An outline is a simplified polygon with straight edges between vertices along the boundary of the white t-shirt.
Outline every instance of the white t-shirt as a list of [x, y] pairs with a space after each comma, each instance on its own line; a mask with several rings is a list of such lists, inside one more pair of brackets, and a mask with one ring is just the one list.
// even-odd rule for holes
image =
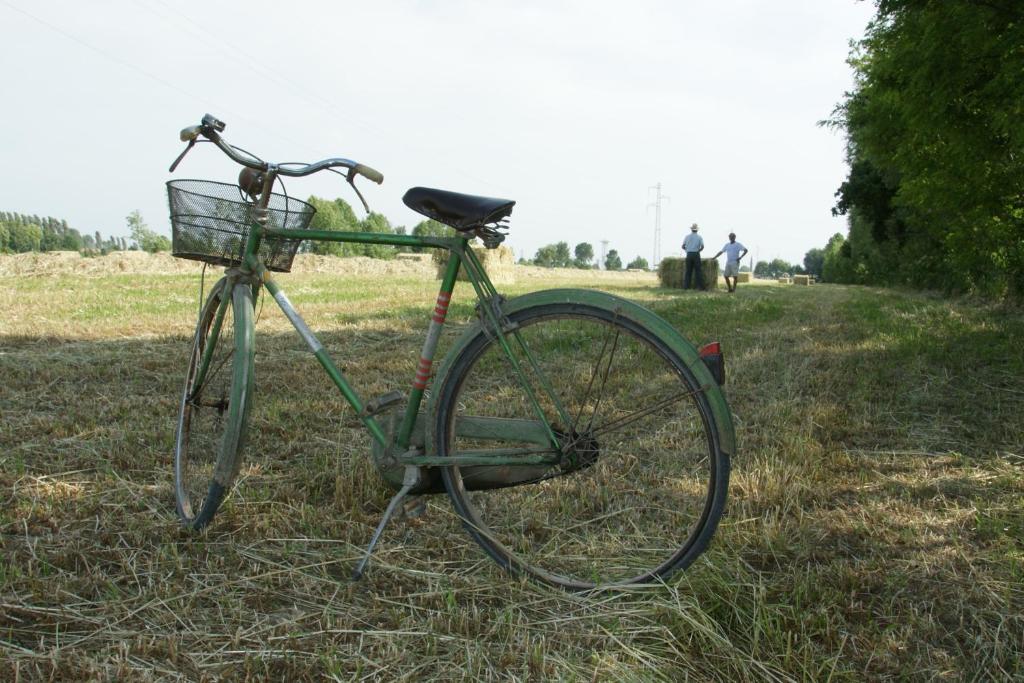
[[739, 242], [731, 242], [724, 245], [721, 251], [725, 253], [727, 257], [727, 262], [739, 262], [739, 254], [747, 249]]
[[703, 240], [697, 232], [692, 232], [683, 239], [683, 249], [687, 252], [699, 252], [704, 246]]

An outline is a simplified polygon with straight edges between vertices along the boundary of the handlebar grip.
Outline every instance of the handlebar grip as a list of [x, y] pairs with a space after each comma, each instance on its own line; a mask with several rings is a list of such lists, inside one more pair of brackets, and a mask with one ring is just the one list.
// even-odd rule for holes
[[381, 184], [383, 181], [383, 175], [378, 171], [370, 167], [357, 163], [353, 169], [355, 172], [363, 176], [369, 180], [377, 184]]
[[181, 130], [179, 136], [181, 141], [186, 142], [190, 142], [196, 140], [202, 131], [202, 126], [197, 125], [185, 128]]

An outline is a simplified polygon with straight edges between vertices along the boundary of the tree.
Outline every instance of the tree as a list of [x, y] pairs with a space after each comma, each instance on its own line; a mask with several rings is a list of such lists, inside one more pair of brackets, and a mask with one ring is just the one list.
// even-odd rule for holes
[[33, 251], [39, 251], [42, 238], [42, 231], [39, 226], [26, 223], [8, 223], [8, 244], [11, 251], [17, 253], [23, 253]]
[[546, 245], [537, 250], [534, 260], [536, 265], [546, 267], [569, 267], [572, 263], [567, 242], [562, 241], [554, 244]]
[[[310, 228], [320, 230], [351, 231], [358, 231], [358, 221], [350, 205], [343, 199], [328, 200], [311, 195], [306, 201], [317, 210], [310, 223]], [[338, 242], [321, 241], [317, 242], [307, 242], [309, 251], [316, 254], [340, 256], [349, 256], [362, 251], [357, 251], [361, 245]]]
[[[414, 226], [412, 231], [412, 235], [420, 237], [449, 237], [453, 234], [453, 229], [433, 219], [428, 219], [421, 222]], [[418, 253], [423, 251], [423, 247], [414, 247], [413, 251]]]
[[554, 245], [545, 245], [538, 249], [533, 260], [535, 265], [549, 268], [554, 267], [555, 258], [555, 249]]
[[574, 249], [574, 265], [578, 268], [590, 268], [594, 257], [594, 250], [592, 245], [585, 242], [583, 242], [576, 245]]
[[851, 257], [851, 249], [849, 244], [842, 234], [837, 233], [832, 236], [824, 249], [824, 254], [821, 277], [822, 281], [836, 283], [852, 283], [854, 270]]
[[149, 229], [138, 210], [133, 210], [126, 218], [131, 238], [139, 249], [151, 253], [171, 250], [171, 242], [167, 237]]
[[754, 275], [760, 278], [775, 278], [791, 274], [795, 271], [794, 265], [789, 263], [782, 259], [776, 258], [769, 262], [759, 261], [755, 264]]
[[[393, 230], [391, 225], [387, 218], [382, 214], [375, 212], [370, 212], [370, 214], [358, 224], [360, 232], [372, 233], [393, 234]], [[387, 245], [374, 244], [357, 245], [355, 246], [360, 247], [363, 255], [373, 258], [387, 259], [395, 257], [395, 248]]]
[[803, 266], [806, 272], [820, 278], [824, 261], [824, 250], [820, 248], [812, 248], [806, 252], [803, 261]]
[[638, 256], [627, 265], [627, 269], [633, 269], [648, 270], [648, 262], [642, 256]]
[[850, 174], [837, 193], [836, 212], [849, 216], [849, 236], [842, 247], [825, 256], [822, 275], [856, 282], [897, 283], [1024, 298], [1024, 214], [1020, 189], [1024, 183], [1024, 129], [1020, 124], [1020, 102], [1024, 100], [1024, 6], [1019, 3], [965, 0], [878, 0], [876, 18], [850, 56], [857, 84], [837, 109], [831, 124], [846, 129]]
[[617, 250], [612, 249], [607, 252], [605, 262], [605, 266], [606, 270], [615, 271], [622, 269], [622, 262]]

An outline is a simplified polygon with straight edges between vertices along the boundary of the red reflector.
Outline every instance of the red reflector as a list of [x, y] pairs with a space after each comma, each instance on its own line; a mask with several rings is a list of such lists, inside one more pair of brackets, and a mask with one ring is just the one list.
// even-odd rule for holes
[[698, 352], [700, 357], [704, 358], [708, 356], [721, 354], [721, 344], [718, 342], [711, 342], [701, 347]]

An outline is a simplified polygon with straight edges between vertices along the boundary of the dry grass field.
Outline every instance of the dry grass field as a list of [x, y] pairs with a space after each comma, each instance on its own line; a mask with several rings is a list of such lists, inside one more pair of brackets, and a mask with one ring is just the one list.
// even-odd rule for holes
[[[708, 553], [666, 585], [574, 596], [504, 575], [461, 530], [444, 496], [430, 498], [426, 514], [392, 524], [363, 582], [348, 576], [390, 496], [368, 460], [369, 439], [274, 305], [263, 306], [257, 328], [257, 391], [250, 446], [238, 485], [208, 531], [184, 533], [175, 519], [171, 464], [177, 403], [198, 304], [197, 271], [161, 272], [5, 271], [0, 262], [0, 680], [721, 680], [1021, 680], [1024, 676], [1024, 315], [1018, 310], [906, 292], [838, 286], [741, 286], [735, 295], [660, 290], [653, 275], [602, 276], [577, 271], [525, 277], [503, 288], [509, 296], [549, 286], [597, 286], [652, 307], [697, 343], [720, 338], [727, 354], [728, 392], [739, 439], [726, 515]], [[279, 278], [290, 297], [365, 397], [408, 387], [438, 283], [409, 273], [358, 274], [329, 264]], [[472, 291], [460, 283], [451, 309], [452, 335], [472, 316]]]

